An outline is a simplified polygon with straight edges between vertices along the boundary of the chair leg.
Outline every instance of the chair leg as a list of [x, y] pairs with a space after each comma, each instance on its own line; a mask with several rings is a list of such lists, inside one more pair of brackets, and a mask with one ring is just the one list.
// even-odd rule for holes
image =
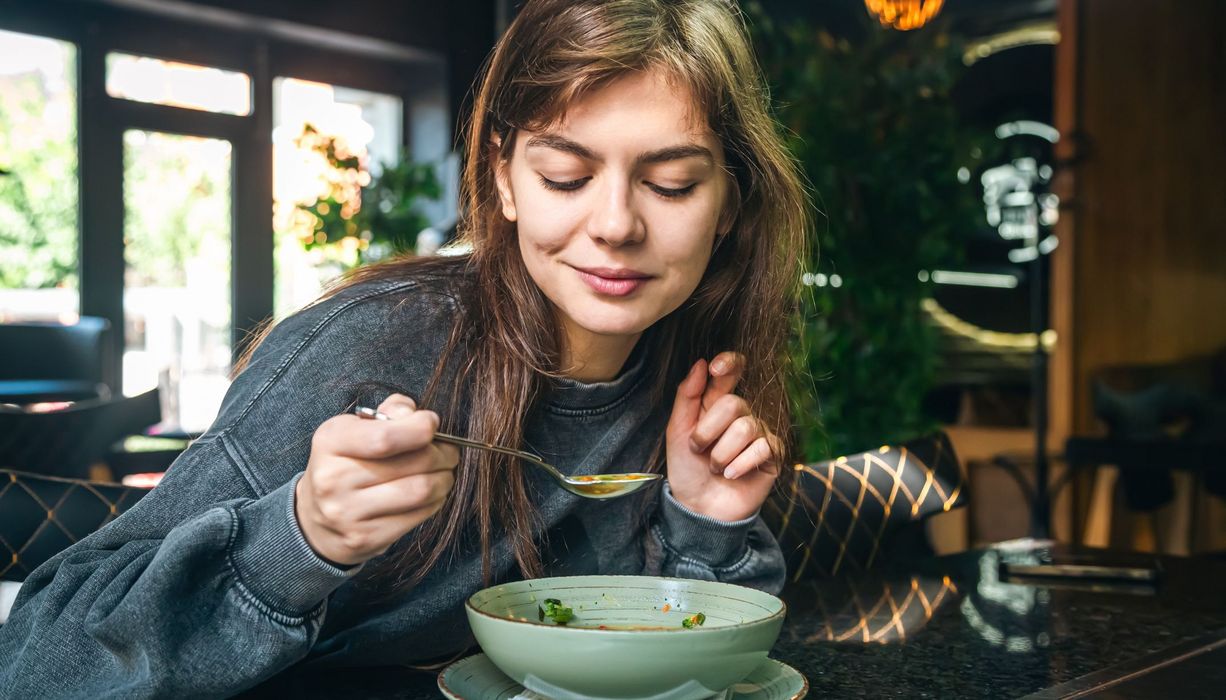
[[1119, 468], [1112, 466], [1101, 466], [1096, 468], [1083, 538], [1083, 545], [1104, 548], [1109, 546], [1111, 537], [1111, 527], [1115, 492], [1119, 476]]
[[102, 462], [98, 462], [91, 465], [88, 470], [88, 480], [96, 482], [113, 483], [116, 481], [113, 474], [107, 465]]
[[1151, 512], [1142, 512], [1125, 510], [1122, 514], [1128, 539], [1125, 546], [1132, 551], [1154, 553], [1158, 552], [1158, 541], [1155, 514]]
[[1198, 546], [1199, 551], [1219, 552], [1226, 551], [1226, 500], [1209, 492], [1202, 490], [1200, 494], [1201, 506], [1200, 511], [1203, 515], [1198, 519], [1202, 521], [1199, 531]]
[[1070, 481], [1073, 477], [1070, 466], [1062, 460], [1052, 460], [1052, 485], [1049, 491], [1052, 495], [1051, 506], [1051, 526], [1052, 538], [1061, 542], [1073, 542], [1075, 538], [1074, 533], [1074, 497], [1075, 489]]
[[1165, 554], [1187, 556], [1191, 551], [1191, 541], [1193, 506], [1195, 491], [1195, 475], [1185, 471], [1177, 471], [1173, 473], [1174, 483], [1174, 496], [1172, 502], [1155, 512], [1155, 523], [1160, 551]]

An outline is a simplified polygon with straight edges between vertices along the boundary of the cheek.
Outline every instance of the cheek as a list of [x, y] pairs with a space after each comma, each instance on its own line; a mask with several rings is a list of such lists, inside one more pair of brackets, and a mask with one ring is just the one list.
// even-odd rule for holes
[[576, 217], [570, 206], [529, 183], [525, 186], [517, 182], [516, 197], [518, 220], [516, 226], [522, 250], [526, 253], [534, 252], [551, 253], [557, 252], [565, 247], [575, 226]]
[[675, 269], [700, 277], [707, 266], [714, 243], [718, 217], [718, 212], [713, 214], [711, 209], [706, 207], [697, 207], [681, 216], [674, 210], [659, 218], [660, 225], [655, 229], [661, 233], [656, 236], [655, 254]]

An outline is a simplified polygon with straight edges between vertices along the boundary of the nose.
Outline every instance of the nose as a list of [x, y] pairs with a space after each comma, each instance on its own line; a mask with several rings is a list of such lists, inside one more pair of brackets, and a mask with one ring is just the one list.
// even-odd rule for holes
[[600, 193], [595, 209], [591, 214], [589, 222], [589, 234], [593, 239], [613, 247], [618, 247], [639, 242], [645, 237], [645, 227], [633, 202], [631, 188], [625, 181], [608, 183]]

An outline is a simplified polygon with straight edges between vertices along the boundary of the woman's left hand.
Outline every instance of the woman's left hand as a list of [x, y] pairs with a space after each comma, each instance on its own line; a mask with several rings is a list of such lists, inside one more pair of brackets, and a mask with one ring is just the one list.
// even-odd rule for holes
[[745, 356], [732, 352], [722, 352], [709, 363], [700, 358], [678, 388], [667, 431], [667, 475], [673, 497], [690, 510], [726, 522], [742, 520], [756, 513], [766, 499], [779, 473], [780, 440], [751, 412], [748, 401], [733, 393], [745, 366]]

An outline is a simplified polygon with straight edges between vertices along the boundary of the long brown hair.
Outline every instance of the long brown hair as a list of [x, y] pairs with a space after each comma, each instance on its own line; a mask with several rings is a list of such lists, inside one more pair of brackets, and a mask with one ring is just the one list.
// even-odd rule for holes
[[[516, 131], [541, 129], [557, 122], [577, 98], [631, 72], [657, 70], [691, 92], [696, 110], [722, 142], [735, 187], [725, 217], [730, 232], [720, 239], [698, 288], [684, 305], [657, 323], [643, 339], [660, 400], [666, 400], [695, 360], [729, 349], [744, 353], [749, 361], [738, 389], [759, 417], [784, 437], [791, 431], [784, 379], [785, 348], [806, 254], [809, 206], [798, 170], [769, 111], [769, 99], [739, 9], [732, 0], [528, 0], [486, 61], [467, 129], [467, 156], [461, 187], [461, 240], [472, 252], [459, 259], [402, 259], [357, 270], [341, 286], [461, 268], [470, 275], [447, 351], [419, 404], [440, 412], [444, 427], [485, 442], [520, 447], [527, 413], [559, 372], [561, 337], [551, 305], [527, 271], [518, 251], [515, 224], [503, 218], [495, 187], [495, 166], [511, 156]], [[518, 463], [484, 451], [464, 451], [451, 494], [440, 512], [421, 525], [408, 545], [379, 565], [401, 584], [413, 585], [458, 548], [475, 514], [488, 584], [494, 530], [504, 531], [523, 576], [542, 575], [534, 511]], [[663, 436], [658, 436], [652, 469], [663, 469]], [[444, 366], [456, 373], [447, 383], [449, 395], [439, 393]]]

